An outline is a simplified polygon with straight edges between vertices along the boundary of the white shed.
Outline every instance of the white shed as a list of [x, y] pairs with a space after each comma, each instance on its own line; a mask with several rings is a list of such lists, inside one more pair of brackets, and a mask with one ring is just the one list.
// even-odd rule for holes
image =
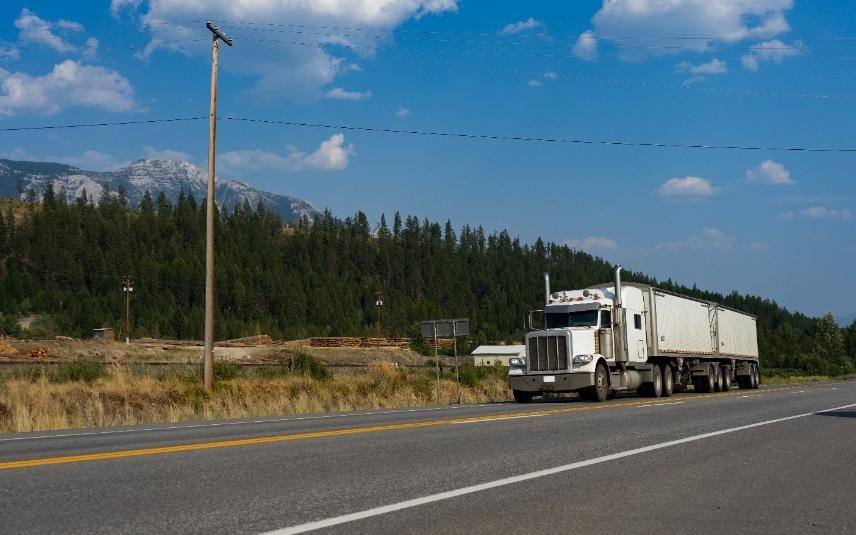
[[491, 366], [496, 365], [509, 366], [509, 359], [513, 357], [525, 357], [525, 345], [483, 345], [476, 348], [471, 354], [474, 359], [475, 366]]

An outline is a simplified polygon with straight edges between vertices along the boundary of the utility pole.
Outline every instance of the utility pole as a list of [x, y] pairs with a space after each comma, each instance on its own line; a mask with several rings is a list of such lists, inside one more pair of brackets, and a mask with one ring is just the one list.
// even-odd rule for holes
[[123, 281], [123, 291], [125, 294], [125, 338], [126, 344], [129, 344], [130, 338], [130, 296], [133, 291], [133, 286], [131, 278], [131, 275], [127, 275]]
[[213, 387], [213, 355], [214, 333], [214, 300], [215, 296], [214, 269], [214, 263], [215, 185], [216, 122], [217, 106], [217, 86], [219, 51], [219, 43], [222, 39], [229, 47], [233, 44], [231, 39], [226, 36], [215, 26], [209, 21], [205, 25], [213, 33], [212, 52], [211, 91], [210, 96], [208, 175], [206, 211], [206, 266], [204, 348], [204, 370], [203, 377], [205, 390], [210, 392]]

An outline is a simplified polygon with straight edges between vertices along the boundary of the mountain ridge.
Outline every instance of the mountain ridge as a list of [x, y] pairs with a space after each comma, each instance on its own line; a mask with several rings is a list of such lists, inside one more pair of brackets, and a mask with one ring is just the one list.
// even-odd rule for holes
[[[65, 189], [67, 201], [73, 201], [85, 193], [95, 204], [106, 189], [115, 194], [121, 187], [131, 206], [138, 206], [147, 191], [156, 196], [162, 191], [173, 203], [181, 192], [190, 193], [202, 200], [207, 194], [207, 172], [190, 162], [177, 160], [140, 159], [118, 169], [110, 171], [91, 171], [56, 162], [40, 162], [0, 159], [0, 197], [20, 199], [25, 199], [31, 189], [38, 200], [49, 184], [53, 184], [55, 192]], [[294, 222], [303, 216], [313, 218], [321, 212], [308, 201], [294, 197], [267, 192], [240, 180], [223, 180], [218, 177], [215, 195], [219, 207], [229, 209], [247, 201], [253, 208], [260, 203], [268, 209], [278, 213], [285, 222]]]

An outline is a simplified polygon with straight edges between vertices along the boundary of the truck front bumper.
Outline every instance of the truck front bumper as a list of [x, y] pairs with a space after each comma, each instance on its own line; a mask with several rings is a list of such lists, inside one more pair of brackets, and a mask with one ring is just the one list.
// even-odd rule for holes
[[528, 392], [573, 392], [594, 385], [594, 372], [581, 372], [576, 373], [537, 374], [521, 375], [509, 375], [509, 384], [511, 389]]

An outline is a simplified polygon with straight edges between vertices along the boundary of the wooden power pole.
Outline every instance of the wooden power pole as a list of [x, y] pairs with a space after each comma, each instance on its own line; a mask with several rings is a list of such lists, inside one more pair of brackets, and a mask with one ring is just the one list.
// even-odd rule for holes
[[210, 99], [208, 173], [206, 208], [206, 276], [205, 299], [204, 356], [204, 388], [210, 392], [213, 386], [214, 310], [215, 288], [214, 271], [214, 262], [215, 258], [214, 245], [215, 203], [215, 165], [216, 143], [217, 93], [217, 87], [219, 52], [219, 43], [222, 39], [228, 46], [232, 46], [232, 40], [226, 36], [215, 26], [211, 22], [207, 22], [206, 27], [213, 33], [212, 54], [212, 65]]

